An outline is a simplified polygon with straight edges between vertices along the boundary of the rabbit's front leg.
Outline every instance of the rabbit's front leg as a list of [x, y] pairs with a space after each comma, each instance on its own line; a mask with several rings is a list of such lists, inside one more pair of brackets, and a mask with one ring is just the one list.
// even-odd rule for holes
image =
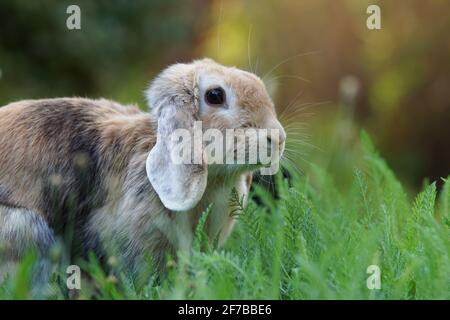
[[50, 273], [50, 264], [47, 259], [48, 251], [55, 241], [53, 232], [42, 216], [31, 210], [25, 208], [11, 207], [0, 204], [0, 283], [8, 273], [13, 278], [17, 265], [24, 256], [32, 250], [35, 250], [38, 255], [38, 260], [32, 271], [31, 280], [34, 285], [47, 283]]
[[90, 220], [88, 229], [90, 234], [99, 236], [104, 252], [106, 256], [115, 256], [127, 270], [134, 272], [145, 264], [143, 260], [152, 259], [157, 269], [163, 269], [166, 261], [169, 256], [175, 257], [177, 250], [189, 250], [193, 236], [192, 225], [189, 214], [174, 213], [164, 207], [151, 187], [148, 180], [140, 184], [135, 180], [133, 186], [127, 189], [118, 202], [111, 203], [93, 213]]

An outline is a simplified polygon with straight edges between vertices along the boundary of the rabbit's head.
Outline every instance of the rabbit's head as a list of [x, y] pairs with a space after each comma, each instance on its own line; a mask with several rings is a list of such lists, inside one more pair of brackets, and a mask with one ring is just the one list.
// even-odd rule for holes
[[[234, 175], [258, 169], [268, 164], [260, 162], [260, 157], [256, 156], [256, 162], [249, 161], [251, 157], [249, 150], [261, 150], [253, 147], [263, 145], [271, 150], [275, 150], [278, 159], [284, 149], [286, 134], [277, 118], [273, 103], [267, 92], [264, 84], [256, 75], [233, 67], [225, 67], [209, 59], [205, 59], [186, 64], [175, 64], [163, 71], [153, 82], [147, 92], [147, 97], [150, 111], [158, 120], [157, 143], [150, 152], [147, 161], [147, 173], [151, 183], [165, 207], [171, 210], [180, 211], [191, 209], [201, 200], [206, 187], [209, 166], [210, 175]], [[188, 140], [193, 145], [183, 151], [188, 151], [191, 162], [180, 163], [173, 160], [173, 153], [179, 154], [180, 149], [175, 149], [181, 140]], [[190, 136], [174, 137], [174, 133], [181, 128]], [[223, 148], [210, 149], [213, 142], [215, 146], [223, 144]], [[237, 160], [240, 156], [244, 161]], [[209, 161], [212, 157], [216, 161]], [[202, 151], [196, 150], [203, 147]]]

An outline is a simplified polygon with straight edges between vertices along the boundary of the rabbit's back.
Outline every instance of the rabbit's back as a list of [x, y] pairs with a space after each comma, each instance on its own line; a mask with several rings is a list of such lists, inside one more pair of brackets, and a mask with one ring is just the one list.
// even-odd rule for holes
[[110, 195], [110, 182], [113, 178], [120, 183], [125, 177], [131, 158], [137, 153], [148, 153], [154, 143], [155, 124], [149, 115], [132, 106], [123, 106], [107, 100], [93, 100], [77, 98], [63, 98], [59, 99], [30, 100], [13, 103], [0, 109], [0, 205], [30, 209], [42, 215], [55, 229], [65, 224], [69, 212], [74, 212], [80, 220], [96, 208], [101, 206]]

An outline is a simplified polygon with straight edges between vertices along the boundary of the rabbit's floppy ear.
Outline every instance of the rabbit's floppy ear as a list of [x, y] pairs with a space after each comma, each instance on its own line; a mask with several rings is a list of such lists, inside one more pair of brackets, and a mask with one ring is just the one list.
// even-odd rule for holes
[[147, 94], [150, 110], [158, 119], [157, 142], [148, 155], [146, 166], [147, 175], [154, 189], [165, 207], [174, 211], [184, 211], [193, 208], [201, 199], [206, 188], [207, 180], [207, 167], [202, 158], [198, 163], [181, 163], [173, 161], [172, 155], [175, 150], [177, 142], [173, 139], [175, 130], [183, 129], [193, 138], [194, 123], [198, 118], [199, 107], [195, 76], [192, 66], [185, 64], [176, 64], [165, 70], [152, 84]]

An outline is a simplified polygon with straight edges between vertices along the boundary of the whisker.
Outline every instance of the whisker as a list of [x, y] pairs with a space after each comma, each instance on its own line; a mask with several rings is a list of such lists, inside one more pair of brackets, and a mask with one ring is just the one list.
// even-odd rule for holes
[[302, 169], [295, 163], [290, 159], [287, 157], [283, 157], [281, 160], [281, 162], [282, 166], [289, 169], [290, 168], [294, 169], [299, 175], [304, 175], [304, 173]]
[[261, 78], [264, 79], [278, 68], [284, 64], [296, 58], [309, 55], [320, 53], [320, 51], [312, 51], [308, 52], [295, 55], [285, 59], [279, 63], [277, 64], [271, 69]]
[[288, 125], [289, 126], [284, 126], [285, 131], [291, 140], [291, 138], [297, 138], [306, 139], [311, 138], [311, 134], [310, 134], [306, 131], [307, 127], [292, 127]]
[[258, 75], [259, 71], [258, 73], [259, 63], [259, 58], [257, 55], [256, 60], [254, 73], [257, 75]]
[[288, 75], [282, 75], [270, 78], [269, 80], [268, 78], [269, 83], [271, 81], [279, 80], [278, 79], [286, 78], [295, 79], [303, 81], [307, 83], [311, 83], [311, 80], [304, 78], [300, 76], [294, 75], [290, 75], [286, 74]]
[[221, 25], [223, 9], [223, 0], [220, 1], [219, 14], [218, 23], [218, 27], [217, 34], [218, 32], [217, 39], [217, 57], [220, 57], [220, 52], [221, 52], [220, 48], [221, 32]]
[[293, 112], [298, 112], [306, 110], [311, 108], [314, 107], [325, 104], [332, 102], [330, 101], [324, 101], [320, 102], [312, 102], [304, 103], [296, 105], [294, 105], [292, 106], [298, 108]]
[[303, 93], [304, 92], [300, 90], [288, 104], [283, 110], [280, 115], [279, 117], [285, 116], [283, 115], [293, 106]]
[[305, 156], [306, 154], [304, 152], [292, 149], [285, 149], [285, 153], [288, 155], [298, 155]]
[[[288, 114], [290, 115], [298, 113], [319, 105], [324, 104], [329, 102], [327, 101], [328, 102], [311, 103], [295, 104], [290, 107], [290, 109], [295, 108], [292, 114]], [[282, 115], [284, 116], [284, 112]]]
[[310, 124], [305, 122], [295, 121], [291, 122], [283, 122], [283, 125], [285, 129], [288, 129], [293, 128], [290, 130], [296, 129], [303, 130], [308, 127], [309, 127]]
[[254, 73], [253, 70], [251, 59], [251, 47], [250, 49], [251, 42], [250, 44], [251, 39], [252, 25], [250, 24], [248, 37], [247, 46], [247, 51], [248, 61], [250, 72]]
[[294, 160], [300, 160], [309, 165], [312, 165], [312, 163], [304, 158], [303, 155], [298, 155], [298, 159], [292, 159], [287, 155], [289, 154], [286, 154], [286, 158], [288, 158], [295, 162]]
[[284, 121], [288, 120], [292, 121], [296, 120], [294, 118], [298, 116], [300, 114], [304, 117], [311, 117], [315, 115], [315, 113], [313, 112], [303, 112], [313, 107], [316, 107], [325, 104], [329, 103], [329, 101], [325, 101], [327, 102], [311, 103], [305, 104], [298, 106], [295, 110], [288, 113], [283, 112], [279, 117], [280, 121]]
[[321, 152], [323, 152], [325, 151], [321, 148], [312, 144], [306, 140], [310, 137], [306, 137], [306, 139], [299, 139], [301, 138], [295, 139], [296, 138], [292, 139], [291, 137], [290, 141], [288, 141], [286, 146], [285, 149], [288, 150], [292, 147], [294, 146], [298, 146], [298, 145], [307, 147]]

